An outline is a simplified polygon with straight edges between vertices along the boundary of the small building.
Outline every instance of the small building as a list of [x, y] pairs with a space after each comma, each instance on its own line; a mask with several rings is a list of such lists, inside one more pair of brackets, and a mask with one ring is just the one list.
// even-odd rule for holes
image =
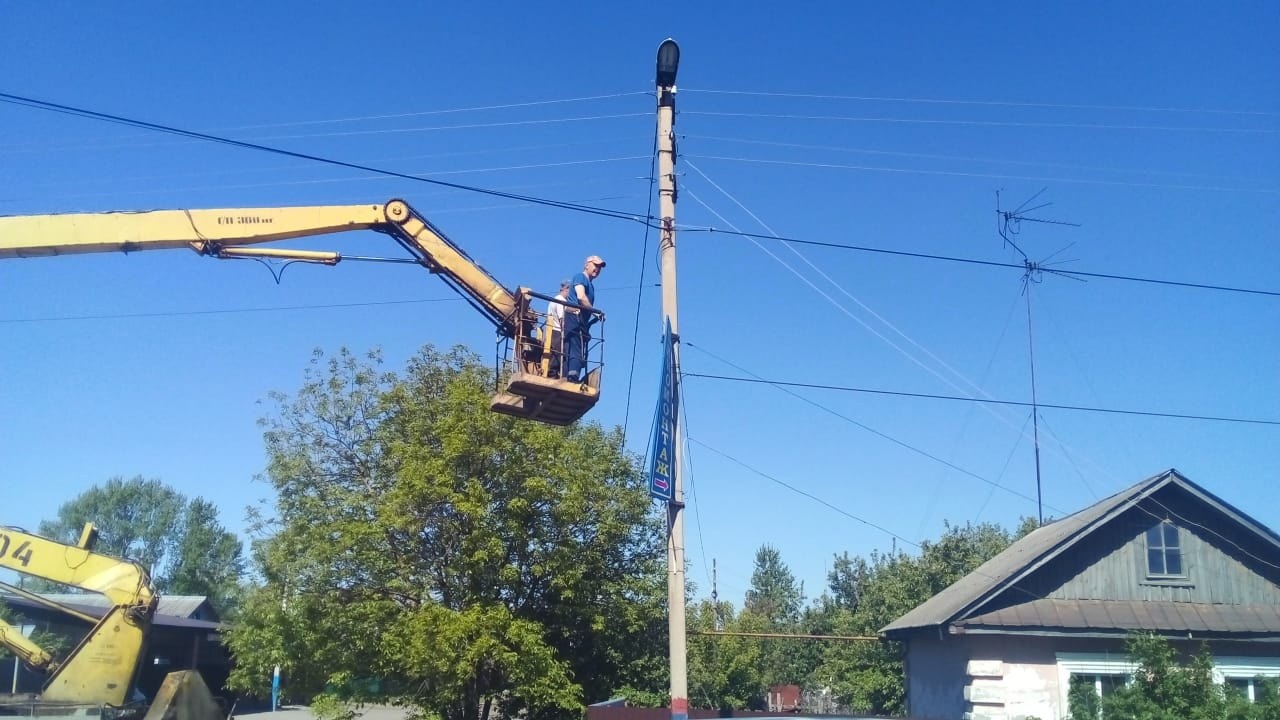
[[801, 709], [801, 688], [797, 685], [788, 684], [769, 686], [766, 698], [767, 711], [781, 713], [798, 713]]
[[[217, 611], [205, 596], [160, 596], [135, 688], [148, 698], [152, 698], [169, 672], [187, 669], [198, 670], [214, 696], [221, 696], [231, 668], [230, 658], [221, 642], [221, 626]], [[23, 597], [4, 595], [0, 600], [22, 618], [15, 624], [53, 633], [77, 641], [88, 633], [90, 625], [84, 621]], [[87, 615], [100, 617], [106, 614], [110, 604], [105, 596], [94, 594], [42, 594], [41, 596]], [[5, 682], [3, 692], [38, 693], [45, 682], [45, 676], [15, 663], [12, 682]]]
[[1206, 641], [1214, 657], [1216, 676], [1241, 688], [1252, 697], [1254, 677], [1280, 674], [1280, 536], [1172, 469], [1139, 483], [1078, 512], [1037, 529], [937, 595], [882, 629], [884, 636], [904, 643], [908, 715], [919, 720], [1016, 720], [1020, 718], [1061, 719], [1068, 715], [1067, 693], [1072, 680], [1091, 682], [1100, 695], [1123, 683], [1135, 669], [1126, 656], [1125, 640], [1132, 631], [1152, 632], [1168, 639], [1180, 650], [1194, 654]]

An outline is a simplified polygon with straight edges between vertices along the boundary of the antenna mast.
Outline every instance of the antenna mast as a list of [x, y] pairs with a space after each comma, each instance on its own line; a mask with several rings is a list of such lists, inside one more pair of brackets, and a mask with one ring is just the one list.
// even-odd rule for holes
[[1029, 214], [1049, 206], [1048, 201], [1028, 208], [1047, 188], [1043, 188], [1013, 210], [1002, 210], [1000, 203], [1000, 191], [996, 192], [997, 229], [1005, 245], [1010, 246], [1022, 257], [1024, 272], [1022, 279], [1022, 291], [1026, 300], [1034, 453], [1036, 484], [1037, 516], [1039, 525], [1044, 524], [1040, 451], [1038, 432], [1038, 403], [1037, 398], [1032, 309], [1030, 288], [1032, 283], [1042, 282], [1044, 272], [1059, 274], [1045, 265], [1044, 261], [1032, 261], [1016, 241], [1023, 221], [1038, 223], [1076, 227], [1080, 224], [1034, 217]]

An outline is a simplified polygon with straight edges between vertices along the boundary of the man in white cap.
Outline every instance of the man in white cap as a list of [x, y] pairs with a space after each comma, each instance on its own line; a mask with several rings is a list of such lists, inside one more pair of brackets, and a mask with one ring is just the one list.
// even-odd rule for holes
[[549, 337], [550, 356], [548, 366], [548, 373], [550, 378], [558, 378], [564, 364], [563, 326], [564, 328], [565, 302], [571, 302], [569, 298], [571, 291], [571, 281], [567, 278], [561, 281], [558, 293], [548, 303], [546, 314], [544, 342]]
[[585, 381], [586, 377], [587, 353], [590, 340], [590, 325], [597, 318], [603, 321], [604, 313], [594, 309], [595, 295], [593, 281], [605, 266], [605, 262], [599, 255], [592, 255], [585, 260], [584, 269], [571, 278], [570, 302], [575, 303], [583, 309], [565, 306], [564, 333], [566, 347], [565, 378], [573, 382]]

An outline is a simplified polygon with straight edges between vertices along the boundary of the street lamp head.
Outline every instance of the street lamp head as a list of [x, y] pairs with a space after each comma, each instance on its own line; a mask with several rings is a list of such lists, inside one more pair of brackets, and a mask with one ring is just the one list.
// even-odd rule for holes
[[680, 52], [678, 44], [672, 39], [668, 38], [659, 45], [657, 56], [657, 79], [656, 84], [660, 87], [669, 87], [674, 86], [678, 69]]

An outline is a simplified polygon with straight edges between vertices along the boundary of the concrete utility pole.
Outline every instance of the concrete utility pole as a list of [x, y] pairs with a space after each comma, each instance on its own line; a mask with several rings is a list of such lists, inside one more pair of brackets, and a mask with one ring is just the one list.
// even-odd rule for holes
[[[658, 47], [656, 80], [657, 90], [657, 130], [659, 209], [661, 226], [659, 246], [663, 317], [672, 334], [673, 360], [672, 374], [677, 383], [680, 376], [676, 291], [675, 210], [676, 201], [674, 116], [676, 88], [675, 83], [679, 61], [679, 46], [669, 37]], [[668, 581], [670, 692], [671, 720], [688, 720], [687, 666], [686, 661], [685, 558], [683, 518], [682, 453], [678, 402], [675, 409], [672, 497], [667, 506], [668, 525], [667, 546]]]

